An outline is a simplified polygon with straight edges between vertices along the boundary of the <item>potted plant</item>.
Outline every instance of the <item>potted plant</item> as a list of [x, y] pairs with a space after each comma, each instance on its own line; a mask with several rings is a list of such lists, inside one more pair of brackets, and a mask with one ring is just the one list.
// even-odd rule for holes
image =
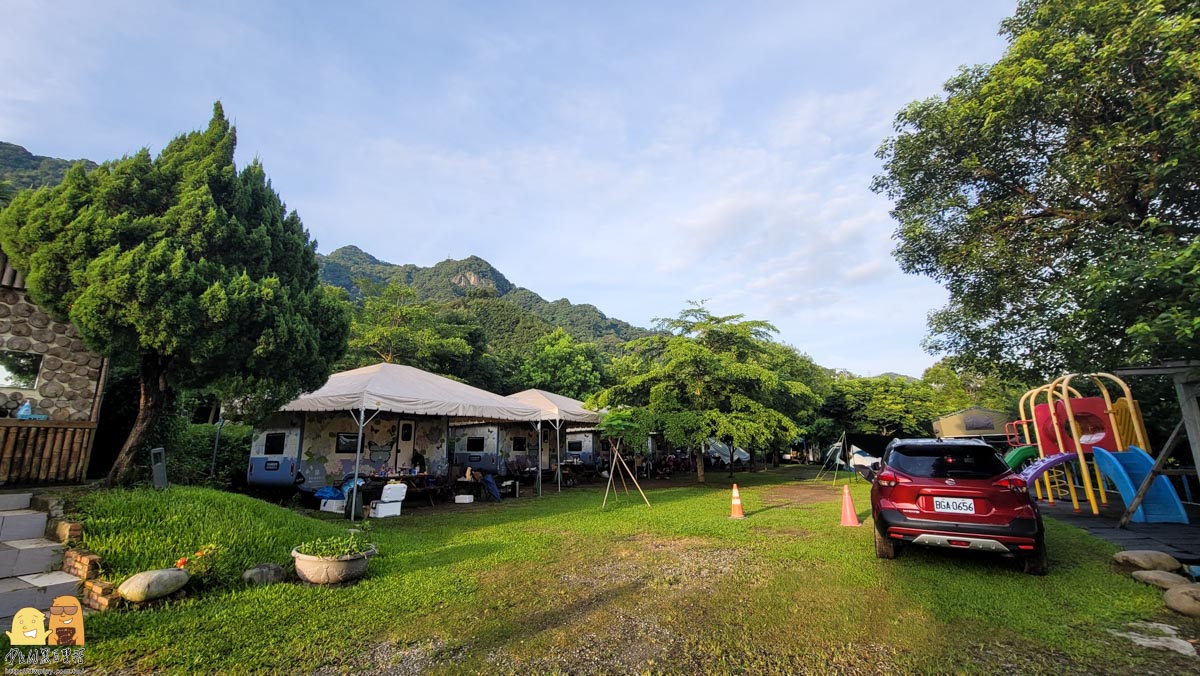
[[352, 581], [362, 577], [366, 573], [369, 561], [377, 552], [374, 545], [366, 541], [363, 532], [363, 528], [351, 530], [342, 535], [323, 538], [306, 542], [294, 548], [292, 554], [297, 574], [303, 581], [314, 584], [334, 584]]

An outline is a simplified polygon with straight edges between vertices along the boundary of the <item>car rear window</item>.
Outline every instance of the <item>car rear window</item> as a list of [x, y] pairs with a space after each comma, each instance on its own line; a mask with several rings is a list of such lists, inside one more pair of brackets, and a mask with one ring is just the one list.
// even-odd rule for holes
[[965, 478], [985, 479], [1004, 473], [1009, 469], [1000, 456], [992, 448], [984, 446], [962, 446], [947, 444], [931, 444], [927, 445], [899, 446], [892, 449], [887, 460], [889, 466], [906, 475], [922, 478]]

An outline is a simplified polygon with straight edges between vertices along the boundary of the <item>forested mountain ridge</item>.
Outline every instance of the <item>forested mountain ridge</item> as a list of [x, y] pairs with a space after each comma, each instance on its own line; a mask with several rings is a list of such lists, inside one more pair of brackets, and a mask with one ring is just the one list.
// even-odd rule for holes
[[[547, 301], [535, 292], [516, 286], [486, 260], [474, 255], [462, 260], [447, 259], [427, 268], [410, 264], [400, 265], [382, 261], [355, 246], [344, 246], [326, 255], [318, 255], [322, 278], [326, 283], [345, 288], [354, 298], [362, 294], [354, 281], [364, 278], [377, 283], [397, 282], [413, 287], [419, 301], [449, 302], [469, 310], [485, 310], [499, 325], [520, 326], [532, 333], [548, 332], [553, 326], [561, 326], [576, 340], [599, 343], [603, 347], [613, 346], [650, 334], [648, 330], [608, 316], [591, 304], [574, 304], [566, 299]], [[496, 341], [499, 332], [490, 332]], [[522, 317], [526, 312], [533, 317]]]
[[55, 185], [61, 182], [68, 169], [78, 162], [84, 162], [87, 169], [91, 170], [99, 166], [89, 160], [70, 160], [34, 155], [22, 146], [11, 143], [0, 141], [0, 182], [9, 181], [15, 189], [35, 188], [50, 185]]

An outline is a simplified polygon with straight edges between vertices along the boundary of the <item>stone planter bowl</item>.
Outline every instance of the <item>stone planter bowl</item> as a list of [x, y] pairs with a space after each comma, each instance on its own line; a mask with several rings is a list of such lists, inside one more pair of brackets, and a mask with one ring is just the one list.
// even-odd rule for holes
[[293, 548], [292, 553], [297, 574], [300, 579], [311, 584], [335, 584], [352, 581], [362, 577], [367, 571], [369, 559], [378, 553], [373, 544], [363, 553], [339, 557], [321, 557], [304, 554]]

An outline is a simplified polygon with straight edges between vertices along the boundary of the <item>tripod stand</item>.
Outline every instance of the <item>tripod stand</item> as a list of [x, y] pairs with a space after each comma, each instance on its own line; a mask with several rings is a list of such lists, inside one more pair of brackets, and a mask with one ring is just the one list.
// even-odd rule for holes
[[624, 460], [618, 448], [614, 448], [612, 453], [613, 457], [610, 470], [603, 503], [602, 504], [602, 510], [606, 507], [608, 495], [610, 490], [613, 492], [614, 500], [618, 500], [614, 482], [616, 476], [623, 471], [620, 477], [625, 491], [628, 496], [628, 485], [625, 480], [626, 473], [641, 495], [648, 506], [650, 506], [648, 499], [642, 490], [637, 480], [635, 475]]

